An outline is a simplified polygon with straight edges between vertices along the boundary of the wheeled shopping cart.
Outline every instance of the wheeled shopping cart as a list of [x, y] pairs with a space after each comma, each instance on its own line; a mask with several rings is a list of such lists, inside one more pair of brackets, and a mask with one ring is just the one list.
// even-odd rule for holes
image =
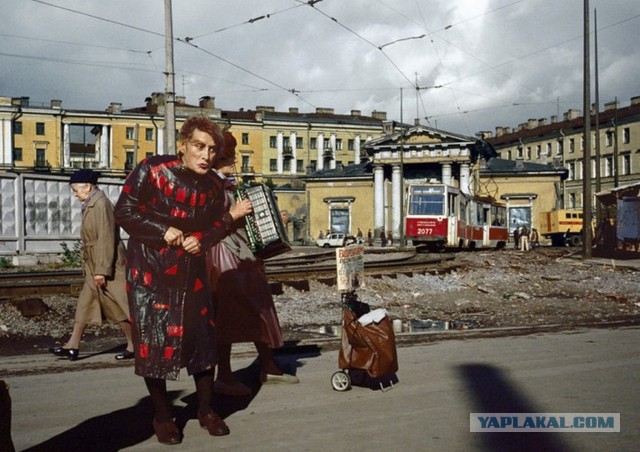
[[384, 310], [370, 311], [369, 305], [359, 300], [354, 290], [346, 293], [342, 293], [342, 307], [343, 319], [341, 343], [338, 360], [338, 365], [341, 370], [334, 373], [331, 378], [332, 388], [337, 391], [345, 391], [350, 389], [352, 384], [360, 384], [369, 377], [369, 381], [377, 383], [381, 389], [385, 389], [384, 381], [393, 386], [393, 378], [384, 377], [395, 377], [398, 367], [395, 339], [392, 323]]

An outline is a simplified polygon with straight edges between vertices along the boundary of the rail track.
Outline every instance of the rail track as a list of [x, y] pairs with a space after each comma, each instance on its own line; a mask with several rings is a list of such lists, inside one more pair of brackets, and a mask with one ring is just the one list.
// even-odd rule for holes
[[[308, 290], [310, 280], [317, 280], [330, 285], [335, 284], [336, 273], [335, 250], [328, 251], [296, 253], [268, 260], [265, 267], [273, 294], [281, 293], [283, 284], [302, 290]], [[57, 294], [77, 294], [85, 281], [81, 269], [65, 270], [0, 272], [0, 301], [5, 298]], [[423, 254], [412, 250], [403, 252], [365, 252], [364, 276], [376, 277], [401, 274], [409, 275], [431, 273], [442, 273], [454, 270], [458, 266], [453, 262], [454, 254]]]

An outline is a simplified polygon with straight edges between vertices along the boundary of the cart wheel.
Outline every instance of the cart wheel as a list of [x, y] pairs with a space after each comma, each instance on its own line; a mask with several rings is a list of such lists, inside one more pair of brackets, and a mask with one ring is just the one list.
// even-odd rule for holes
[[332, 386], [334, 390], [342, 392], [351, 389], [351, 383], [349, 375], [343, 371], [337, 371], [332, 375], [331, 380]]

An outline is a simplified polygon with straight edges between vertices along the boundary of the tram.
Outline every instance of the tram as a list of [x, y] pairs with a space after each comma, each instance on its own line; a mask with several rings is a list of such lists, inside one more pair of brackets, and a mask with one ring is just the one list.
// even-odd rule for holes
[[506, 246], [509, 235], [507, 223], [506, 205], [487, 197], [471, 196], [461, 192], [458, 188], [443, 184], [416, 184], [408, 186], [407, 210], [405, 220], [405, 237], [416, 245], [425, 245], [430, 249], [439, 250], [449, 247], [473, 249], [480, 248], [502, 248]]

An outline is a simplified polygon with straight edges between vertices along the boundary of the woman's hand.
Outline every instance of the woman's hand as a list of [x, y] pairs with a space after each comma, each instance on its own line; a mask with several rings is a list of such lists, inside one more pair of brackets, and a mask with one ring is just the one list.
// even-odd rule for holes
[[201, 242], [197, 238], [193, 236], [189, 236], [185, 238], [182, 244], [183, 249], [190, 254], [195, 255], [200, 254], [202, 250]]
[[184, 235], [182, 231], [174, 227], [170, 226], [165, 233], [163, 238], [168, 245], [173, 246], [179, 246], [183, 244], [184, 239]]
[[106, 285], [106, 279], [104, 275], [94, 275], [94, 281], [97, 287], [100, 288]]
[[229, 213], [232, 217], [234, 221], [238, 220], [238, 219], [242, 218], [253, 211], [253, 208], [250, 199], [244, 199], [239, 201], [229, 209]]

